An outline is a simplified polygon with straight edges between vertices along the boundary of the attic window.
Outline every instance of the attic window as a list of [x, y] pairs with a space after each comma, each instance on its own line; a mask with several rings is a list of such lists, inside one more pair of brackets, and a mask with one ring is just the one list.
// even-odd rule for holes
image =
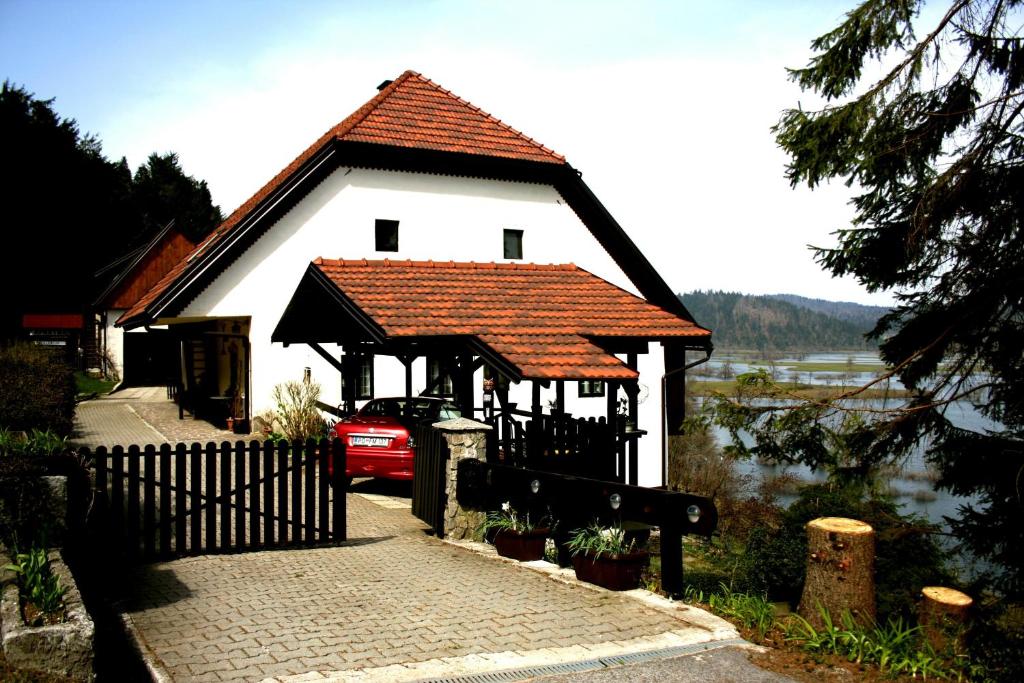
[[523, 234], [523, 230], [509, 229], [504, 229], [504, 252], [503, 257], [506, 259], [523, 259], [523, 254], [522, 242]]
[[376, 219], [375, 224], [375, 251], [398, 252], [398, 232], [399, 220]]

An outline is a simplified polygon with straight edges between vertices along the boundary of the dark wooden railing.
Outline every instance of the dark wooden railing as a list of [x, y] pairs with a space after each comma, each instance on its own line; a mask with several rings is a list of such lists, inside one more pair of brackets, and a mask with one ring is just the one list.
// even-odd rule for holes
[[488, 462], [619, 482], [625, 481], [626, 463], [626, 440], [623, 429], [624, 425], [610, 424], [603, 418], [575, 418], [569, 414], [541, 415], [539, 423], [530, 412], [511, 410], [497, 410], [491, 421], [493, 431], [488, 437]]
[[95, 471], [95, 504], [113, 541], [123, 542], [129, 555], [146, 561], [184, 556], [344, 541], [346, 537], [345, 450], [341, 440], [315, 443], [235, 442], [164, 446], [97, 448], [93, 453], [83, 449], [82, 455], [91, 460]]

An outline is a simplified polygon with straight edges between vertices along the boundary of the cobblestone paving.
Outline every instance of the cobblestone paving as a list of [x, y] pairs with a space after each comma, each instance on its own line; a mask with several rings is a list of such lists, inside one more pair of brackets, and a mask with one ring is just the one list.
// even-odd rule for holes
[[470, 655], [601, 644], [695, 627], [676, 617], [614, 593], [565, 584], [434, 539], [404, 510], [383, 508], [357, 495], [349, 495], [349, 543], [341, 547], [191, 558], [139, 568], [128, 610], [147, 645], [169, 674], [178, 681], [258, 680], [269, 677], [285, 677], [317, 671], [335, 672]]
[[167, 399], [164, 387], [133, 387], [79, 404], [76, 409], [73, 445], [94, 448], [98, 446], [131, 445], [198, 443], [246, 440], [251, 436], [234, 434], [202, 420], [197, 420], [186, 414], [184, 419], [179, 419], [177, 405]]

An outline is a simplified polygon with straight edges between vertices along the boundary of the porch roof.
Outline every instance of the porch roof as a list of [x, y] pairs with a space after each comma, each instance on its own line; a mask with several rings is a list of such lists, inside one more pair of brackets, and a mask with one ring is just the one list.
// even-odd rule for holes
[[572, 264], [555, 265], [402, 261], [333, 260], [320, 258], [312, 262], [271, 339], [290, 343], [339, 341], [339, 328], [331, 325], [308, 325], [302, 318], [310, 316], [309, 297], [311, 288], [325, 289], [335, 303], [335, 311], [321, 309], [315, 318], [342, 315], [356, 322], [367, 340], [381, 343], [435, 337], [465, 337], [477, 343], [473, 345], [498, 358], [520, 378], [621, 380], [634, 379], [639, 375], [605, 348], [615, 340], [678, 341], [701, 349], [709, 345], [711, 332], [688, 320], [652, 304]]

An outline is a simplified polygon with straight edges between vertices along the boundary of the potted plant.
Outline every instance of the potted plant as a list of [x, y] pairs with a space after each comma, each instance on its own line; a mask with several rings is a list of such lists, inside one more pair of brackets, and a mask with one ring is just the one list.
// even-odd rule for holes
[[599, 585], [610, 590], [630, 590], [639, 587], [642, 574], [648, 563], [649, 556], [646, 550], [638, 549], [634, 540], [628, 539], [621, 526], [605, 527], [594, 521], [590, 526], [572, 531], [567, 546], [572, 553], [574, 570], [578, 579]]
[[486, 536], [493, 532], [493, 543], [499, 555], [522, 561], [533, 561], [543, 559], [546, 540], [551, 528], [546, 525], [539, 525], [531, 522], [529, 513], [521, 516], [508, 501], [501, 505], [501, 510], [489, 513], [479, 528]]

